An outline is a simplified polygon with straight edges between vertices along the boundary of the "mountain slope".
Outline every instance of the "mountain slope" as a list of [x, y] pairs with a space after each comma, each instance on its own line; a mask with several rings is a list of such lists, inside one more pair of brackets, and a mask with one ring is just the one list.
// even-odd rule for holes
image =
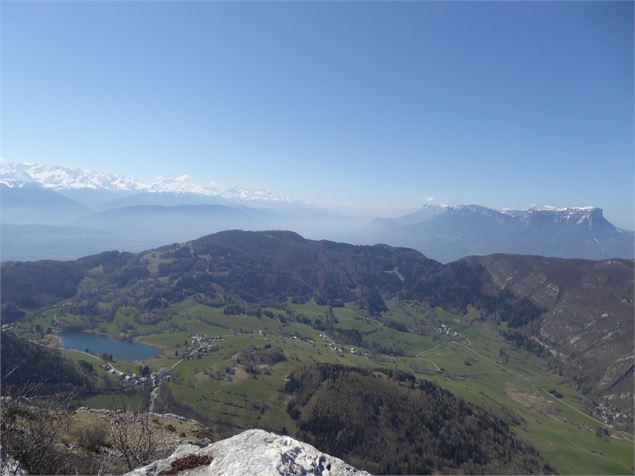
[[343, 458], [359, 467], [378, 474], [503, 474], [547, 474], [552, 472], [533, 448], [515, 437], [508, 423], [479, 407], [471, 405], [431, 382], [417, 382], [412, 375], [385, 375], [334, 365], [322, 365], [294, 372], [287, 383], [287, 391], [295, 395], [290, 405], [297, 419], [300, 437], [332, 454]]
[[[266, 232], [244, 232], [230, 231], [214, 234], [191, 242], [188, 247], [167, 253], [199, 261], [196, 257], [209, 255], [213, 257], [211, 270], [223, 287], [248, 300], [272, 299], [278, 296], [290, 296], [302, 302], [314, 297], [318, 302], [335, 303], [355, 299], [366, 301], [381, 291], [388, 293], [398, 292], [404, 285], [395, 272], [396, 267], [409, 286], [422, 277], [440, 268], [440, 264], [426, 258], [413, 250], [392, 248], [385, 246], [364, 247], [335, 242], [306, 240], [293, 232], [270, 231]], [[165, 269], [168, 273], [171, 265], [166, 265]]]
[[[589, 398], [589, 409], [609, 422], [632, 426], [633, 378], [633, 260], [592, 261], [505, 255], [466, 258], [462, 261], [470, 267], [485, 270], [485, 279], [494, 290], [503, 290], [530, 301], [542, 311], [535, 319], [523, 328], [523, 332], [553, 354], [567, 375], [571, 375]], [[616, 423], [611, 415], [619, 415]]]
[[218, 205], [230, 205], [233, 203], [228, 200], [220, 197], [208, 196], [194, 193], [158, 192], [140, 192], [121, 198], [109, 200], [101, 204], [101, 208], [106, 209], [124, 208], [124, 207], [156, 205], [163, 206], [194, 205], [207, 205], [211, 204]]
[[48, 189], [36, 184], [28, 183], [18, 187], [8, 187], [0, 182], [0, 201], [3, 223], [22, 224], [37, 224], [60, 225], [65, 224], [91, 212], [88, 208], [76, 201], [66, 197], [55, 191]]
[[365, 242], [382, 242], [415, 248], [436, 259], [447, 262], [469, 255], [499, 253], [530, 254], [569, 258], [602, 259], [620, 257], [629, 258], [633, 257], [634, 236], [632, 232], [618, 229], [605, 219], [601, 209], [590, 207], [557, 209], [549, 207], [524, 210], [505, 210], [499, 211], [475, 205], [455, 206], [444, 206], [426, 205], [421, 210], [400, 218], [374, 220], [365, 230]]
[[62, 392], [73, 392], [77, 393], [88, 392], [92, 389], [93, 384], [87, 376], [79, 372], [72, 363], [63, 357], [60, 352], [37, 345], [19, 337], [10, 332], [1, 331], [1, 370], [2, 396], [12, 395], [17, 397], [21, 396], [50, 395]]

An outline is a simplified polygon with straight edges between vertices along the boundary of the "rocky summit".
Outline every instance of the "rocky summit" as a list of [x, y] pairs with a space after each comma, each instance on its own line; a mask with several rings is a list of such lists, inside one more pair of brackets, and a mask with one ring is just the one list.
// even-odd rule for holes
[[175, 474], [184, 475], [212, 475], [233, 476], [252, 475], [273, 476], [312, 475], [317, 476], [340, 475], [369, 475], [364, 471], [360, 471], [341, 460], [321, 452], [312, 446], [287, 436], [283, 436], [257, 429], [245, 431], [230, 438], [219, 441], [202, 448], [189, 444], [179, 446], [170, 457], [155, 462], [130, 472], [127, 476], [143, 476]]

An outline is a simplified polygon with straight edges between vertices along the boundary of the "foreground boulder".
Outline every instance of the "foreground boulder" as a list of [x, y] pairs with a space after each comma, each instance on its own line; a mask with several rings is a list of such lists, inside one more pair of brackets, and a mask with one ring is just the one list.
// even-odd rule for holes
[[228, 439], [222, 440], [202, 448], [192, 445], [180, 445], [171, 456], [163, 460], [159, 460], [130, 472], [127, 476], [156, 475], [164, 474], [195, 475], [241, 476], [246, 475], [278, 476], [307, 475], [321, 476], [338, 475], [368, 475], [369, 473], [357, 470], [343, 461], [321, 452], [312, 446], [289, 437], [274, 434], [258, 429], [245, 431]]

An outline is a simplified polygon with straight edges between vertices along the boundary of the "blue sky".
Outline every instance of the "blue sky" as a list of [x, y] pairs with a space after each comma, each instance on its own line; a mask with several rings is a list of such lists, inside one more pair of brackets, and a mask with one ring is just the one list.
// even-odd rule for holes
[[3, 158], [115, 172], [144, 179], [189, 174], [198, 180], [270, 190], [310, 202], [387, 214], [418, 207], [430, 196], [438, 203], [476, 203], [493, 207], [526, 207], [532, 204], [600, 206], [617, 225], [633, 227], [633, 4], [629, 2], [314, 3], [104, 2], [4, 2], [2, 24]]

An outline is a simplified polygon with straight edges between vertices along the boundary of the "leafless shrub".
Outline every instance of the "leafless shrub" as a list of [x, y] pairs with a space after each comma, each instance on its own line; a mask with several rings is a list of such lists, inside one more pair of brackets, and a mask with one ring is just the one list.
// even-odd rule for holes
[[91, 452], [96, 452], [98, 451], [107, 444], [109, 435], [109, 429], [103, 422], [97, 422], [97, 423], [82, 427], [75, 431], [76, 436], [82, 447]]
[[[0, 462], [2, 474], [19, 474], [25, 470], [30, 474], [68, 474], [72, 471], [64, 454], [56, 445], [62, 431], [67, 430], [69, 423], [71, 397], [67, 396], [61, 400], [38, 396], [39, 390], [38, 385], [29, 385], [21, 391], [17, 397], [3, 397], [0, 421], [0, 430], [2, 441]], [[6, 464], [13, 459], [17, 464]]]
[[139, 466], [147, 464], [154, 460], [162, 458], [169, 454], [171, 447], [162, 430], [153, 427], [153, 423], [149, 411], [133, 411], [128, 407], [125, 411], [121, 411], [112, 419], [110, 437], [113, 448], [123, 455], [122, 456], [129, 471]]

